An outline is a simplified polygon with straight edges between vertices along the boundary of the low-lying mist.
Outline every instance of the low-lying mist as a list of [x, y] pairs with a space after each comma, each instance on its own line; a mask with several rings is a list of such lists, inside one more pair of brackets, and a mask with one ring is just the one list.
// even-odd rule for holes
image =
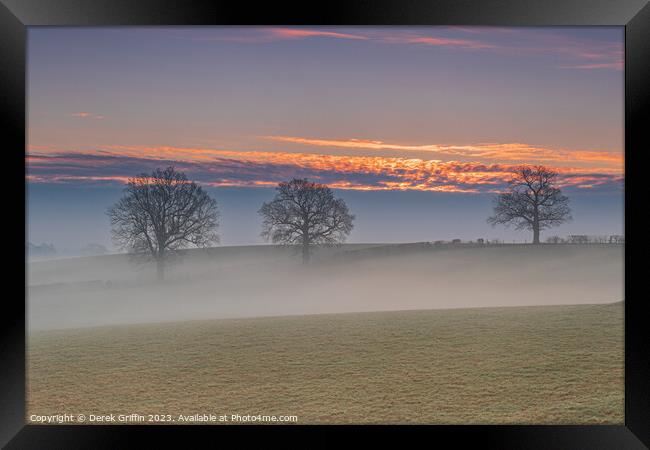
[[28, 263], [28, 327], [29, 331], [133, 323], [282, 315], [421, 309], [599, 303], [609, 303], [624, 300], [623, 245], [567, 245], [437, 246], [422, 244], [394, 245], [349, 244], [337, 247], [316, 249], [311, 264], [302, 266], [299, 253], [295, 248], [270, 246], [224, 247], [183, 252], [168, 268], [164, 282], [157, 281], [152, 263], [136, 263], [127, 255], [108, 255]]

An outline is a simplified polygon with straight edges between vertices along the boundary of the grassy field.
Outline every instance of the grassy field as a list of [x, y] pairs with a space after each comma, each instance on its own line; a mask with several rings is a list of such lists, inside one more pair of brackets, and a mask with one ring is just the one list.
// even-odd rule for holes
[[623, 303], [616, 304], [359, 313], [184, 322], [31, 332], [28, 347], [28, 421], [31, 414], [82, 413], [87, 414], [252, 414], [297, 415], [299, 423], [430, 423], [443, 424], [542, 423], [551, 424], [624, 423]]

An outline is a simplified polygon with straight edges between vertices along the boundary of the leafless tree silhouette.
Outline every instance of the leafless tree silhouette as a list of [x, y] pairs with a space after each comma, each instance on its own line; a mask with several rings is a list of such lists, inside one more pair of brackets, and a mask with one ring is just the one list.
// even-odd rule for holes
[[119, 247], [137, 255], [143, 255], [156, 261], [158, 280], [164, 279], [165, 263], [169, 256], [178, 249], [190, 247], [203, 247], [219, 241], [215, 230], [218, 226], [218, 212], [217, 203], [198, 185], [172, 167], [163, 170], [159, 168], [150, 174], [143, 173], [129, 180], [123, 197], [107, 211], [111, 223], [113, 240]]
[[353, 227], [354, 215], [350, 214], [344, 200], [335, 198], [330, 188], [324, 185], [311, 182], [305, 179], [292, 179], [291, 181], [280, 183], [276, 189], [278, 192], [272, 201], [264, 203], [259, 211], [263, 218], [263, 226], [262, 237], [277, 243], [302, 246], [302, 253], [303, 263], [307, 263], [310, 258], [310, 246], [316, 244], [333, 244], [344, 242]]
[[514, 172], [513, 178], [509, 181], [508, 192], [500, 194], [494, 199], [494, 216], [488, 218], [488, 223], [493, 225], [502, 224], [507, 226], [514, 225], [516, 230], [527, 229], [533, 231], [533, 244], [539, 244], [540, 230], [560, 225], [559, 224], [572, 220], [568, 197], [562, 194], [560, 189], [556, 187], [557, 173], [543, 166], [519, 166]]

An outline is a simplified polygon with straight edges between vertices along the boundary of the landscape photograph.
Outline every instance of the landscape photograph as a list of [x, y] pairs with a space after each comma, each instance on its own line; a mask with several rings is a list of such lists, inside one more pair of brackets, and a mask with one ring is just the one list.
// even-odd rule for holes
[[198, 27], [29, 27], [27, 41], [26, 258], [26, 423], [54, 425], [405, 424], [624, 424], [624, 31], [623, 27], [286, 26], [202, 26]]

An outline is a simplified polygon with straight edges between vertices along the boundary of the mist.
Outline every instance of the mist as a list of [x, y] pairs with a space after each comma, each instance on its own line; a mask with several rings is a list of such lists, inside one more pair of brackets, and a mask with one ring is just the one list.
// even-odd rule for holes
[[154, 264], [134, 261], [128, 255], [120, 254], [33, 262], [28, 265], [28, 327], [30, 331], [123, 324], [250, 317], [377, 311], [504, 306], [611, 303], [623, 300], [624, 285], [623, 266], [624, 245], [605, 244], [579, 245], [434, 245], [422, 243], [405, 245], [371, 244], [350, 244], [316, 249], [310, 265], [301, 265], [299, 252], [290, 247], [270, 246], [237, 246], [183, 251], [169, 267], [164, 282], [156, 281]]

